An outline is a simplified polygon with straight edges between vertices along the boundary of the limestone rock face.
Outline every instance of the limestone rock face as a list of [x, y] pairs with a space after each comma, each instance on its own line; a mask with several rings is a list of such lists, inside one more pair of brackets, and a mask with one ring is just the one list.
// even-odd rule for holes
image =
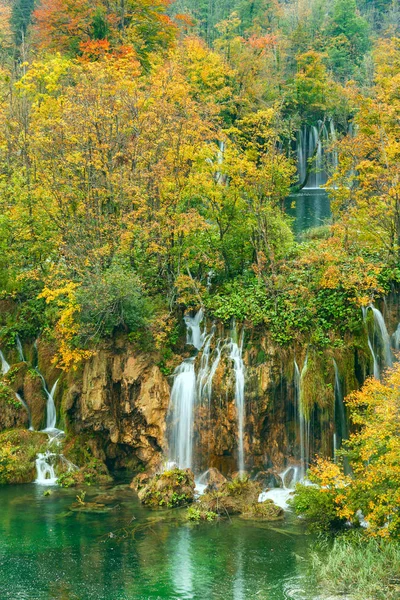
[[125, 468], [134, 469], [144, 465], [148, 470], [156, 469], [162, 461], [162, 454], [165, 444], [166, 415], [169, 403], [169, 384], [155, 363], [154, 357], [136, 353], [126, 344], [123, 348], [103, 349], [85, 363], [82, 374], [70, 381], [62, 401], [62, 411], [68, 429], [75, 433], [92, 432], [109, 465], [113, 468]]

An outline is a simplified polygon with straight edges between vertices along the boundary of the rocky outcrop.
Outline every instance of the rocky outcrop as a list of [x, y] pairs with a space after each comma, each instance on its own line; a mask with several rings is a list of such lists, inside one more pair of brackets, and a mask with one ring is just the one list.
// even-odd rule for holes
[[75, 434], [91, 433], [98, 452], [103, 454], [108, 465], [113, 469], [126, 468], [133, 470], [145, 465], [147, 469], [156, 469], [162, 461], [165, 444], [166, 415], [169, 402], [169, 383], [155, 363], [154, 356], [135, 353], [129, 344], [121, 342], [119, 346], [100, 350], [84, 365], [82, 372], [71, 377], [62, 401], [62, 413], [67, 429]]

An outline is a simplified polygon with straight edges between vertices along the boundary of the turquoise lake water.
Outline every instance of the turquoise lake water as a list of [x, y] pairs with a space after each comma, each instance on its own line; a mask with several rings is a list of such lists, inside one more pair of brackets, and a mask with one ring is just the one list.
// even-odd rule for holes
[[[50, 496], [43, 496], [44, 487], [29, 485], [0, 487], [0, 600], [151, 600], [161, 599], [236, 600], [308, 600], [316, 596], [306, 592], [307, 557], [311, 540], [292, 516], [278, 524], [252, 523], [235, 518], [215, 524], [192, 525], [183, 521], [184, 511], [155, 512], [142, 508], [132, 491], [123, 489], [117, 494], [113, 510], [105, 514], [82, 514], [70, 512], [68, 508], [75, 499], [76, 491], [53, 488]], [[91, 489], [84, 500], [90, 500], [98, 493]]]

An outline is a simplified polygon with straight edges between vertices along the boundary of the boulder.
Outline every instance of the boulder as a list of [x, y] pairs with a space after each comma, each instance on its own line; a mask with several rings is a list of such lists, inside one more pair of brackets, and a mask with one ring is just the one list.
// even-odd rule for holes
[[194, 501], [195, 484], [193, 473], [188, 469], [186, 470], [174, 469], [156, 475], [149, 480], [148, 483], [141, 488], [138, 493], [138, 497], [143, 504], [155, 508], [171, 508], [188, 505]]
[[255, 477], [255, 481], [257, 481], [261, 484], [263, 489], [274, 488], [283, 488], [283, 482], [281, 477], [276, 471], [272, 469], [267, 470], [258, 472]]
[[284, 510], [273, 503], [272, 499], [268, 499], [264, 502], [258, 502], [254, 503], [245, 509], [245, 511], [239, 517], [246, 520], [269, 521], [274, 521], [283, 520], [284, 516]]

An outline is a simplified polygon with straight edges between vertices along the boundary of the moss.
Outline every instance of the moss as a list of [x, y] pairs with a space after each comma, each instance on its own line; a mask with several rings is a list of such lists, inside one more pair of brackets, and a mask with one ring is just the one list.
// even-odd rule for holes
[[283, 509], [275, 505], [272, 500], [269, 499], [264, 502], [257, 502], [245, 508], [244, 512], [240, 516], [240, 518], [247, 520], [275, 521], [284, 519], [284, 513]]
[[58, 483], [63, 487], [73, 487], [83, 485], [106, 484], [112, 482], [112, 478], [109, 473], [106, 464], [98, 457], [93, 454], [92, 436], [87, 435], [67, 437], [63, 448], [64, 456], [78, 468], [74, 471], [66, 471], [59, 476]]
[[230, 481], [223, 483], [218, 490], [204, 494], [201, 498], [201, 506], [203, 510], [214, 512], [220, 515], [235, 514], [240, 514], [246, 511], [248, 507], [256, 503], [262, 488], [261, 484], [256, 481], [250, 481], [247, 477], [242, 478], [238, 477]]
[[46, 450], [48, 440], [46, 435], [38, 432], [33, 432], [26, 430], [10, 430], [0, 433], [0, 484], [11, 484], [32, 482], [35, 478], [36, 473], [35, 466], [35, 460], [38, 453]]
[[142, 503], [153, 508], [164, 508], [162, 507], [172, 508], [186, 505], [194, 501], [194, 494], [195, 486], [193, 473], [189, 470], [174, 469], [156, 475], [145, 485], [139, 490], [138, 496]]
[[219, 515], [213, 511], [209, 511], [203, 508], [201, 504], [191, 506], [187, 510], [186, 517], [189, 521], [197, 523], [202, 522], [212, 522], [218, 519]]

